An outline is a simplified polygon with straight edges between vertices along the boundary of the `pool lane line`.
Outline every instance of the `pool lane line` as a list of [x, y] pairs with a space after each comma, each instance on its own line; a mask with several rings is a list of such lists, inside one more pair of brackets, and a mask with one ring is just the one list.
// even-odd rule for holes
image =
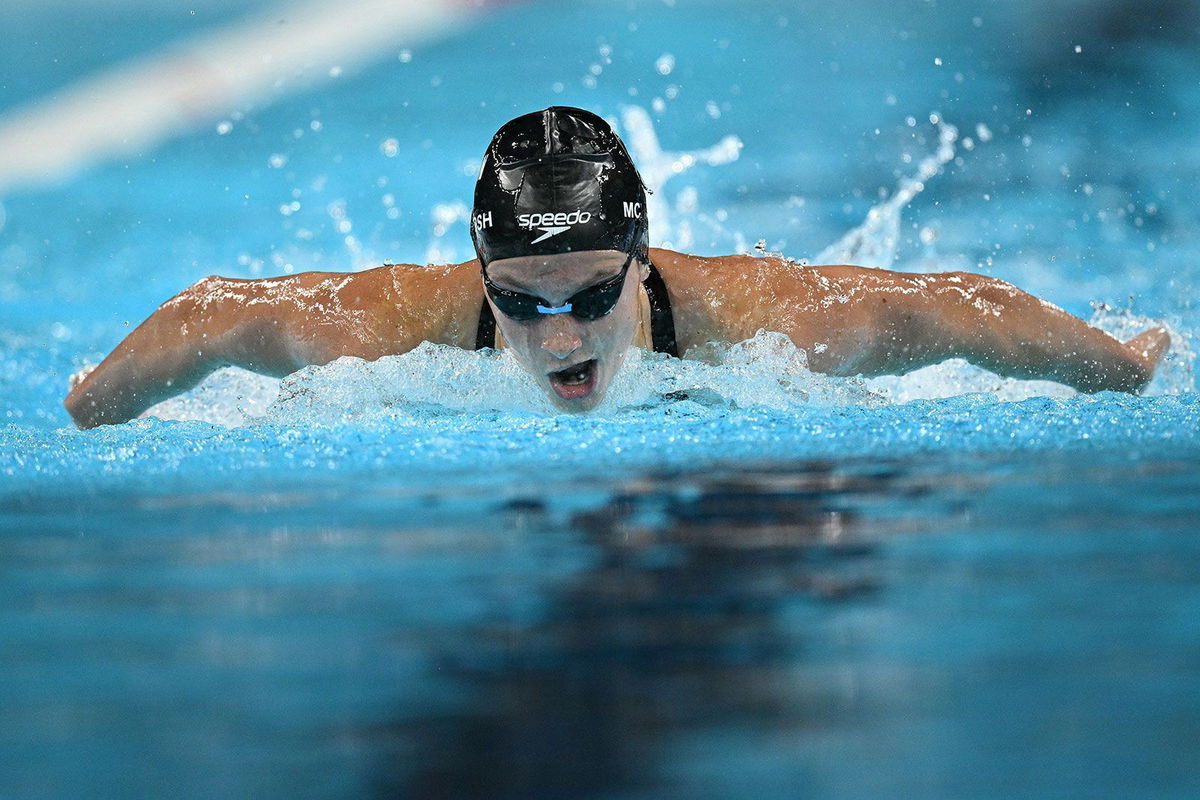
[[344, 0], [286, 4], [114, 66], [0, 117], [0, 196], [14, 189], [31, 188], [65, 179], [93, 164], [146, 152], [164, 140], [219, 119], [249, 105], [267, 103], [327, 81], [408, 48], [448, 38], [494, 6], [511, 4], [508, 0]]

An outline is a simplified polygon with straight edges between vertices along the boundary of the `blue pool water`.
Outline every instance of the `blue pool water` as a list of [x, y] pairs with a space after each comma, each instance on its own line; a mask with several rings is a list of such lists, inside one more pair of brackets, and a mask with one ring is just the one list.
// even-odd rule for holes
[[[191, 133], [60, 182], [0, 198], [0, 796], [330, 796], [458, 794], [654, 796], [1195, 796], [1200, 790], [1194, 743], [1200, 733], [1200, 405], [1194, 382], [1200, 214], [1191, 192], [1200, 176], [1199, 16], [1188, 3], [1007, 3], [694, 3], [646, 1], [505, 4], [454, 34], [269, 104], [228, 110]], [[767, 332], [707, 363], [634, 357], [602, 410], [583, 418], [553, 415], [507, 357], [428, 347], [370, 364], [347, 359], [277, 381], [232, 371], [126, 425], [78, 432], [60, 405], [69, 375], [102, 357], [163, 300], [208, 273], [243, 277], [470, 257], [464, 211], [486, 139], [503, 120], [550, 103], [585, 105], [616, 121], [655, 187], [654, 239], [699, 254], [762, 250], [911, 269], [966, 269], [1001, 276], [1121, 336], [1165, 324], [1174, 346], [1146, 396], [1082, 395], [1052, 384], [1003, 380], [958, 362], [869, 382], [812, 375], [795, 349]], [[120, 36], [89, 36], [87, 14], [63, 28], [54, 11], [20, 5], [2, 12], [0, 114], [102, 67], [237, 20], [244, 8], [222, 2], [187, 17], [127, 4], [106, 21]], [[908, 189], [914, 199], [893, 213], [886, 199]], [[698, 163], [676, 174], [681, 153]]]

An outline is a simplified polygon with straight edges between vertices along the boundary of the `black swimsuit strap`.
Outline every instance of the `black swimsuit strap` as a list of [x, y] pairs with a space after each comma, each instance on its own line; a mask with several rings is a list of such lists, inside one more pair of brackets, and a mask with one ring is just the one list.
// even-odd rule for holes
[[646, 290], [650, 304], [651, 316], [651, 335], [654, 352], [660, 352], [679, 357], [675, 328], [666, 285], [661, 275], [652, 263], [648, 263], [649, 273], [643, 284]]
[[476, 334], [475, 350], [495, 347], [496, 321], [490, 305], [485, 297], [482, 303]]
[[[648, 276], [643, 283], [649, 300], [651, 313], [651, 335], [654, 352], [661, 352], [678, 357], [678, 349], [675, 330], [668, 293], [663, 278], [651, 262]], [[495, 347], [496, 322], [491, 307], [485, 298], [482, 304], [477, 330], [475, 346], [476, 350]]]

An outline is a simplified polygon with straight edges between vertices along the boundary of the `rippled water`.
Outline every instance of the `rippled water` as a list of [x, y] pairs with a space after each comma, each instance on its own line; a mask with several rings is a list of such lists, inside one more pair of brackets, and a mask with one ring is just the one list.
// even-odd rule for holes
[[[1188, 4], [1098, 3], [1083, 20], [1073, 4], [904, 3], [831, 8], [762, 2], [750, 9], [718, 3], [513, 4], [447, 40], [273, 104], [213, 120], [209, 128], [54, 186], [0, 197], [0, 795], [346, 795], [483, 791], [506, 794], [917, 796], [1192, 796], [1200, 790], [1191, 744], [1200, 730], [1199, 403], [1194, 377], [1199, 216], [1189, 190], [1200, 176], [1196, 20]], [[77, 432], [60, 406], [69, 374], [97, 361], [160, 302], [208, 273], [241, 277], [469, 257], [465, 206], [487, 136], [509, 116], [552, 103], [585, 104], [617, 122], [653, 185], [655, 242], [706, 254], [755, 250], [908, 269], [972, 269], [1009, 280], [1125, 338], [1155, 323], [1172, 330], [1173, 350], [1145, 396], [1081, 395], [1055, 384], [1005, 380], [955, 361], [900, 378], [832, 379], [807, 372], [804, 354], [769, 332], [702, 362], [632, 356], [600, 411], [582, 418], [552, 414], [509, 356], [429, 346], [370, 364], [349, 358], [275, 381], [231, 369], [131, 424]], [[192, 32], [168, 17], [131, 13], [120, 48], [68, 58], [79, 36], [45, 37], [49, 11], [5, 12], [34, 34], [0, 53], [0, 111], [91, 68]]]

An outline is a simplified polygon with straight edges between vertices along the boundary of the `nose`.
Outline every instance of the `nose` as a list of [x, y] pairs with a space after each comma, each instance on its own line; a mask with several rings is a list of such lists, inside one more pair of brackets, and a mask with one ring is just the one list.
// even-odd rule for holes
[[549, 353], [559, 359], [565, 359], [581, 347], [582, 342], [579, 336], [567, 325], [555, 321], [552, 325], [552, 330], [542, 343], [542, 348]]

